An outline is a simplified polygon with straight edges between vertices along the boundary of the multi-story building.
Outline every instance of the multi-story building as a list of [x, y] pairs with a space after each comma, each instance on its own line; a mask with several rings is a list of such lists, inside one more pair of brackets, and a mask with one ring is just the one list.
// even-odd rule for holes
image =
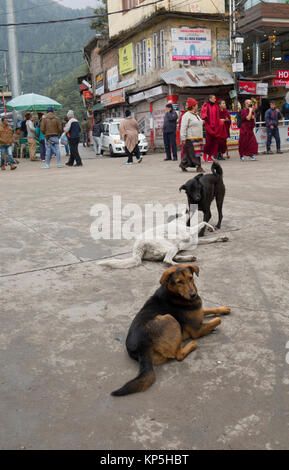
[[239, 30], [245, 35], [245, 40], [243, 53], [244, 63], [244, 75], [267, 82], [269, 86], [268, 92], [269, 98], [275, 98], [280, 107], [284, 100], [284, 96], [288, 93], [288, 89], [284, 80], [285, 76], [278, 82], [278, 71], [289, 71], [289, 4], [288, 0], [266, 1], [268, 0], [248, 0], [245, 5], [243, 14], [239, 21]]
[[99, 40], [95, 39], [90, 45], [89, 55], [93, 81], [94, 95], [98, 101], [93, 108], [97, 111], [102, 111], [105, 116], [122, 116], [124, 108], [130, 105], [144, 132], [154, 140], [155, 145], [162, 143], [162, 125], [166, 102], [172, 102], [176, 109], [184, 109], [187, 97], [195, 97], [201, 104], [212, 93], [227, 99], [234, 83], [231, 73], [229, 30], [229, 21], [224, 0], [169, 0], [160, 1], [146, 0], [108, 0], [109, 28], [109, 41], [100, 47]]

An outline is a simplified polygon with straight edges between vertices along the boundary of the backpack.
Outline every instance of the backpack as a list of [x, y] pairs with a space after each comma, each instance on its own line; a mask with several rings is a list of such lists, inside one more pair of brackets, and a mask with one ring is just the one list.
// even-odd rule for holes
[[240, 130], [242, 122], [241, 117], [241, 112], [240, 110], [237, 114], [236, 123], [237, 121], [237, 126]]

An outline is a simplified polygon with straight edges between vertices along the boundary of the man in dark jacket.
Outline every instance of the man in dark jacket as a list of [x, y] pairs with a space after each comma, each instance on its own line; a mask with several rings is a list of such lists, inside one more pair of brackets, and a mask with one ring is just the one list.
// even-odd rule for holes
[[45, 164], [40, 168], [49, 169], [50, 167], [50, 161], [52, 155], [56, 155], [57, 161], [57, 167], [60, 168], [65, 167], [61, 163], [59, 143], [59, 139], [62, 133], [62, 125], [60, 119], [55, 116], [53, 107], [49, 107], [47, 110], [47, 114], [43, 116], [41, 121], [40, 128], [41, 132], [45, 135], [45, 150], [46, 148]]
[[79, 167], [84, 165], [82, 163], [81, 158], [79, 154], [78, 147], [80, 140], [80, 136], [81, 128], [78, 121], [75, 119], [73, 110], [69, 110], [67, 114], [68, 122], [64, 128], [64, 132], [67, 134], [70, 150], [70, 156], [69, 161], [65, 164], [68, 166], [73, 166], [75, 160], [76, 162], [75, 166]]
[[178, 116], [176, 112], [175, 112], [171, 103], [166, 104], [166, 111], [164, 119], [163, 130], [163, 136], [166, 155], [165, 161], [172, 160], [171, 155], [171, 149], [173, 154], [173, 160], [177, 160], [176, 132]]
[[278, 126], [278, 122], [281, 117], [280, 111], [278, 109], [277, 110], [274, 102], [270, 102], [270, 108], [266, 111], [265, 116], [266, 127], [267, 133], [267, 149], [266, 154], [271, 154], [275, 153], [270, 150], [271, 145], [272, 137], [274, 137], [276, 142], [277, 152], [277, 153], [281, 154], [283, 153], [280, 149], [280, 138]]
[[99, 117], [94, 124], [92, 133], [94, 150], [97, 156], [101, 154], [101, 135], [104, 131], [104, 127]]

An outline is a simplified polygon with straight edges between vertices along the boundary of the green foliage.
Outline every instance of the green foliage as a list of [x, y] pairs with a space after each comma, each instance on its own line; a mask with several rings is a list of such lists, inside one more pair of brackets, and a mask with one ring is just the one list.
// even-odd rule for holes
[[102, 39], [108, 39], [109, 35], [108, 19], [107, 12], [107, 0], [103, 0], [99, 7], [94, 10], [95, 15], [101, 15], [92, 21], [90, 26], [97, 34], [101, 34]]
[[[57, 52], [75, 50], [82, 50], [85, 44], [91, 39], [90, 19], [76, 22], [16, 27], [19, 51]], [[82, 52], [76, 54], [48, 55], [19, 54], [19, 61], [22, 92], [27, 93], [32, 92], [43, 94], [47, 88], [52, 88], [62, 77], [66, 77], [83, 62]], [[46, 21], [54, 19], [65, 19], [93, 15], [93, 10], [89, 8], [77, 10], [66, 8], [51, 0], [14, 0], [14, 6], [16, 22], [33, 21]], [[7, 28], [3, 27], [0, 30], [0, 37], [1, 49], [8, 49]], [[6, 0], [0, 0], [0, 15], [2, 22], [6, 22]], [[3, 51], [0, 55], [0, 83], [4, 83]], [[73, 88], [78, 95], [77, 81]]]
[[66, 115], [68, 110], [72, 109], [75, 113], [75, 117], [80, 121], [86, 116], [85, 111], [83, 104], [82, 98], [79, 92], [79, 88], [77, 84], [77, 77], [84, 75], [88, 72], [87, 64], [84, 64], [77, 68], [60, 80], [54, 83], [54, 85], [44, 90], [44, 94], [57, 101], [63, 105], [62, 109], [57, 111], [57, 116], [63, 119]]

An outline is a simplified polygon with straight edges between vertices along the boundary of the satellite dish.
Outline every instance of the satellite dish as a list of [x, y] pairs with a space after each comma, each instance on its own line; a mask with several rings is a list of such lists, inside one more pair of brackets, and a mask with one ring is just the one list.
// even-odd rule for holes
[[287, 92], [285, 96], [285, 100], [288, 105], [289, 103], [289, 92]]

